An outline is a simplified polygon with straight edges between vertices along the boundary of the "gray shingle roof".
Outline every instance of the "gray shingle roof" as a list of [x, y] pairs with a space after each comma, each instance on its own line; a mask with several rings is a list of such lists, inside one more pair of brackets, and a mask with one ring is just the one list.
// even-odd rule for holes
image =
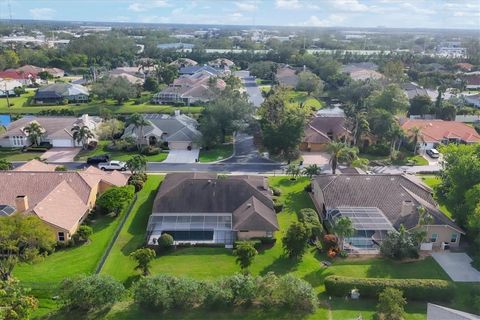
[[216, 174], [181, 173], [167, 174], [155, 198], [152, 213], [232, 213], [234, 230], [265, 230], [269, 231], [278, 230], [278, 223], [273, 207], [273, 202], [264, 177], [258, 176], [233, 176], [225, 178], [218, 178]]
[[82, 85], [70, 83], [54, 83], [38, 89], [35, 95], [35, 99], [58, 98], [80, 95], [89, 95], [89, 92], [87, 88], [82, 86]]
[[412, 228], [418, 225], [419, 217], [417, 210], [411, 213], [402, 214], [402, 208], [404, 201], [411, 201], [417, 206], [423, 206], [434, 217], [434, 224], [443, 225], [448, 225], [457, 230], [463, 232], [454, 222], [447, 217], [438, 209], [437, 205], [432, 196], [431, 190], [426, 186], [415, 181], [404, 175], [371, 175], [343, 174], [341, 175], [325, 175], [317, 177], [316, 180], [323, 192], [326, 209], [332, 209], [342, 207], [375, 207], [381, 210], [394, 227], [398, 229], [402, 223], [408, 229]]

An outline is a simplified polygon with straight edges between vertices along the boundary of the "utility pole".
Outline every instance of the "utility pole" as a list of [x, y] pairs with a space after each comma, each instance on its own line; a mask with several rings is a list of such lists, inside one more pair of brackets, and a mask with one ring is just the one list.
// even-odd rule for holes
[[5, 79], [4, 81], [4, 86], [7, 102], [7, 107], [10, 108], [9, 98], [9, 94], [7, 88], [7, 83]]

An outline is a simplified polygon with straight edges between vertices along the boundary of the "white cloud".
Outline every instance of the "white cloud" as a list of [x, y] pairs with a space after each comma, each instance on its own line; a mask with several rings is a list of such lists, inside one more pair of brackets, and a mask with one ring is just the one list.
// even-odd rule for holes
[[299, 0], [276, 0], [276, 2], [275, 3], [277, 8], [286, 9], [298, 9], [302, 7], [302, 6]]
[[359, 2], [359, 0], [332, 0], [331, 2], [334, 8], [339, 9], [337, 10], [356, 12], [364, 12], [368, 10], [369, 8], [368, 6]]
[[155, 1], [135, 2], [130, 4], [128, 8], [131, 11], [138, 12], [142, 12], [146, 11], [150, 9], [158, 8], [162, 8], [172, 6], [165, 0], [155, 0]]
[[414, 13], [416, 14], [420, 14], [431, 15], [438, 13], [435, 10], [427, 8], [423, 8], [415, 5], [409, 2], [403, 2], [402, 5], [403, 8], [409, 10]]
[[51, 8], [33, 8], [29, 10], [30, 14], [31, 15], [33, 19], [40, 20], [49, 20], [54, 18], [56, 12], [57, 11]]
[[234, 2], [238, 10], [243, 11], [253, 11], [257, 10], [258, 7], [256, 3], [247, 1], [236, 1]]
[[337, 26], [346, 19], [344, 18], [346, 17], [339, 15], [335, 14], [331, 14], [325, 19], [320, 19], [319, 17], [315, 16], [310, 16], [310, 18], [301, 25], [305, 26], [326, 27], [333, 26]]

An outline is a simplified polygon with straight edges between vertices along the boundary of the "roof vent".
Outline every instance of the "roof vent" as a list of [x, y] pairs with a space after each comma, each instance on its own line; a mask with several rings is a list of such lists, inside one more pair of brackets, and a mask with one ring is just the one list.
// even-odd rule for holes
[[208, 184], [212, 183], [212, 180], [210, 179], [206, 182], [208, 182]]
[[251, 205], [253, 204], [249, 203], [246, 205], [248, 209], [249, 208], [253, 206]]

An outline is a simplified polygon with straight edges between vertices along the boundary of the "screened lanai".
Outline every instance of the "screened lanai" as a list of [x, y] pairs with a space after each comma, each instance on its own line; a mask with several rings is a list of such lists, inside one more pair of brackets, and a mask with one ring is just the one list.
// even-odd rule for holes
[[331, 227], [334, 225], [336, 220], [342, 217], [347, 217], [352, 221], [352, 225], [355, 231], [353, 236], [344, 239], [345, 247], [349, 247], [366, 250], [371, 249], [377, 249], [379, 244], [387, 236], [388, 232], [395, 230], [390, 221], [386, 217], [381, 210], [375, 207], [341, 207], [339, 208], [329, 209], [327, 212], [327, 220]]
[[234, 235], [232, 231], [232, 214], [199, 213], [197, 214], [192, 213], [186, 214], [174, 214], [162, 213], [160, 214], [152, 214], [149, 219], [147, 230], [148, 234], [148, 244], [155, 244], [157, 239], [164, 233], [170, 234], [173, 238], [176, 244], [184, 242], [195, 243], [223, 243], [230, 246], [234, 240]]

